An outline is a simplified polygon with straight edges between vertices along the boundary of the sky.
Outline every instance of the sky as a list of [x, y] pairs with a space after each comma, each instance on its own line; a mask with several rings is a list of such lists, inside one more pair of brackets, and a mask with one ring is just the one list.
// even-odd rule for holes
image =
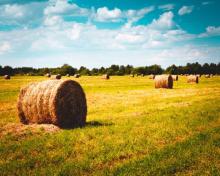
[[123, 65], [144, 66], [156, 64], [166, 67], [172, 64], [180, 65], [184, 65], [189, 62], [210, 63], [220, 63], [220, 0], [183, 0], [179, 1], [169, 0], [64, 0], [0, 0], [0, 65], [4, 66], [9, 65], [15, 67], [28, 66], [37, 68], [40, 67], [56, 67], [65, 64], [69, 64], [75, 67], [85, 66], [91, 68], [105, 66], [109, 66], [113, 64]]

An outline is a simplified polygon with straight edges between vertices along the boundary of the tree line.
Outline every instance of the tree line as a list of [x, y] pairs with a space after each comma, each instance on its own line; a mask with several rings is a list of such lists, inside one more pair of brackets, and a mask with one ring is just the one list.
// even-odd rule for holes
[[135, 74], [139, 75], [160, 74], [166, 73], [171, 74], [220, 74], [220, 63], [217, 64], [213, 63], [209, 63], [211, 64], [206, 63], [202, 65], [197, 62], [195, 63], [188, 63], [184, 66], [180, 66], [172, 65], [164, 69], [159, 65], [154, 64], [156, 65], [138, 67], [134, 67], [131, 65], [125, 65], [127, 66], [121, 65], [111, 65], [110, 67], [106, 67], [96, 68], [89, 69], [83, 66], [82, 66], [78, 69], [71, 66], [72, 65], [64, 64], [63, 66], [55, 68], [41, 68], [23, 67], [19, 67], [13, 68], [10, 66], [6, 66], [2, 67], [0, 64], [0, 75], [12, 75], [10, 76], [17, 75], [35, 75], [37, 76], [44, 75], [47, 73], [55, 74], [68, 75], [66, 74], [72, 75], [76, 74], [85, 75], [100, 75], [104, 74], [115, 75], [126, 75]]

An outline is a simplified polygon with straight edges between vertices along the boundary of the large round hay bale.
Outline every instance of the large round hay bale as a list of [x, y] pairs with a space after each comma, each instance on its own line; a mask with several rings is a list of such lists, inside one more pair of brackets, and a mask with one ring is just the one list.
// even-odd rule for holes
[[155, 80], [155, 88], [167, 88], [172, 89], [173, 87], [173, 80], [171, 75], [160, 75], [156, 76], [154, 80]]
[[72, 80], [48, 80], [46, 81], [29, 84], [29, 85], [21, 89], [17, 105], [18, 111], [18, 115], [22, 123], [27, 124], [37, 123], [40, 124], [52, 124], [56, 125], [60, 127], [67, 128], [76, 127], [85, 125], [87, 112], [87, 107], [85, 94], [81, 86], [76, 82]]
[[54, 76], [53, 74], [52, 79], [58, 79], [58, 80], [62, 78], [63, 77], [59, 74], [55, 75]]
[[102, 77], [102, 79], [106, 79], [106, 80], [110, 79], [110, 78], [109, 74], [104, 74]]
[[80, 74], [75, 74], [74, 76], [75, 78], [79, 78], [80, 76]]
[[10, 75], [4, 75], [4, 79], [9, 80], [10, 79]]
[[151, 74], [149, 77], [149, 79], [155, 79], [155, 75]]
[[210, 78], [210, 76], [211, 75], [207, 74], [206, 73], [205, 78]]
[[48, 72], [45, 76], [49, 78], [51, 77], [51, 74], [49, 73]]
[[187, 83], [199, 83], [199, 77], [196, 75], [191, 75], [187, 76]]
[[178, 75], [172, 75], [173, 81], [178, 81]]

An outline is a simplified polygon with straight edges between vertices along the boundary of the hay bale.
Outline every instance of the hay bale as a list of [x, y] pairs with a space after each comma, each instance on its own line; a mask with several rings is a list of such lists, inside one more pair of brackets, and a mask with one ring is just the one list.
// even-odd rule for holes
[[155, 79], [155, 75], [151, 74], [149, 77], [149, 79]]
[[109, 74], [104, 74], [102, 77], [102, 79], [106, 79], [106, 80], [110, 79], [110, 78]]
[[51, 74], [49, 73], [48, 72], [45, 76], [49, 78], [51, 77]]
[[155, 88], [167, 88], [172, 89], [173, 87], [173, 80], [171, 75], [160, 75], [156, 76], [154, 80], [155, 80]]
[[4, 78], [5, 80], [9, 80], [11, 78], [10, 75], [4, 75]]
[[74, 77], [76, 78], [78, 78], [82, 75], [78, 74], [75, 74]]
[[210, 78], [210, 76], [211, 75], [207, 74], [206, 73], [205, 78]]
[[70, 77], [70, 75], [68, 74], [65, 75], [68, 77]]
[[191, 75], [187, 76], [187, 83], [199, 83], [199, 77], [196, 75]]
[[55, 75], [51, 78], [54, 79], [58, 79], [58, 80], [62, 78], [63, 77], [59, 74]]
[[173, 82], [174, 81], [178, 81], [178, 75], [172, 75]]
[[130, 77], [134, 77], [134, 74], [131, 74]]
[[18, 114], [20, 121], [24, 124], [31, 124], [35, 123], [40, 124], [53, 124], [64, 128], [68, 128], [80, 126], [86, 125], [85, 124], [87, 112], [87, 107], [85, 94], [80, 84], [72, 80], [48, 80], [42, 82], [34, 83], [30, 84], [25, 87], [21, 89], [17, 104]]

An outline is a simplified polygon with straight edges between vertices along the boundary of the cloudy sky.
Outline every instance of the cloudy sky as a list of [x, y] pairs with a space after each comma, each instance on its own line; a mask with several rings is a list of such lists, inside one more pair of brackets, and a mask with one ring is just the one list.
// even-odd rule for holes
[[0, 0], [0, 65], [46, 67], [50, 67], [59, 66], [65, 63], [78, 67], [82, 65], [90, 68], [94, 67], [107, 66], [114, 64], [131, 64], [135, 66], [142, 66], [154, 64], [158, 64], [164, 67], [172, 64], [183, 65], [189, 62], [195, 62], [197, 61], [201, 63], [220, 62], [220, 0], [182, 0], [180, 1], [168, 0], [62, 0]]

